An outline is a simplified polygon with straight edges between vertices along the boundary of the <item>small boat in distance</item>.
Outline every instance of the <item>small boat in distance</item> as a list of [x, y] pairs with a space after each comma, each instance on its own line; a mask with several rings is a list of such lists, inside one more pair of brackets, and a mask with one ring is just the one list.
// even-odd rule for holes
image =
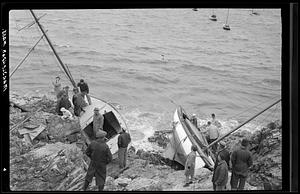
[[212, 15], [208, 18], [212, 21], [217, 21], [217, 18], [215, 13], [214, 12], [214, 8], [212, 11]]
[[230, 30], [230, 26], [228, 24], [224, 24], [223, 27], [224, 30]]
[[212, 15], [208, 18], [212, 21], [217, 21], [216, 15]]
[[223, 29], [226, 30], [230, 30], [230, 27], [228, 23], [229, 12], [229, 8], [228, 10], [226, 20], [224, 26], [223, 24]]

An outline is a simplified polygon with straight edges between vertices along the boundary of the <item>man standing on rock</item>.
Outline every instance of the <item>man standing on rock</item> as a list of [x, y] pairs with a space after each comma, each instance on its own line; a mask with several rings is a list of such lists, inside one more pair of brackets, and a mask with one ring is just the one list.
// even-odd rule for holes
[[89, 105], [91, 105], [91, 100], [89, 94], [88, 96], [89, 92], [89, 88], [87, 83], [83, 81], [85, 80], [81, 79], [79, 83], [77, 85], [80, 89], [80, 91], [85, 97], [86, 95]]
[[215, 191], [221, 191], [226, 189], [226, 185], [228, 181], [228, 166], [225, 160], [226, 155], [225, 155], [224, 151], [223, 153], [219, 153], [217, 156], [217, 162], [214, 171], [212, 179], [213, 185], [214, 192]]
[[243, 190], [244, 188], [246, 179], [248, 175], [248, 171], [249, 167], [253, 164], [251, 153], [247, 150], [248, 144], [249, 146], [249, 142], [247, 139], [243, 139], [241, 143], [241, 147], [233, 152], [231, 156], [232, 170], [232, 174], [230, 184], [231, 182], [231, 189], [234, 190]]
[[127, 155], [127, 150], [128, 146], [131, 141], [131, 139], [130, 134], [126, 132], [126, 130], [122, 128], [122, 130], [118, 138], [118, 153], [119, 165], [120, 169], [122, 169], [126, 167]]
[[93, 123], [93, 127], [94, 135], [96, 135], [96, 134], [99, 130], [103, 130], [104, 118], [102, 114], [100, 113], [99, 112], [99, 108], [97, 107], [94, 108]]
[[[183, 185], [183, 187], [187, 187], [193, 180], [195, 171], [195, 162], [196, 158], [197, 146], [193, 145], [192, 144], [191, 150], [192, 151], [188, 154], [185, 165], [185, 174], [186, 178], [185, 185]], [[191, 180], [190, 178], [191, 176]]]
[[220, 141], [219, 143], [219, 147], [218, 154], [222, 154], [224, 156], [224, 160], [225, 160], [228, 166], [229, 169], [230, 165], [230, 153], [227, 149], [226, 144], [224, 141]]
[[73, 91], [74, 91], [74, 95], [72, 99], [72, 100], [74, 107], [74, 114], [79, 117], [80, 115], [81, 117], [81, 112], [85, 110], [82, 108], [87, 106], [87, 104], [84, 99], [84, 96], [81, 92], [80, 94], [78, 88], [74, 88]]
[[[207, 125], [207, 129], [202, 132], [204, 132], [208, 131], [208, 144], [210, 144], [219, 138], [219, 132], [218, 128], [209, 121], [208, 121]], [[216, 154], [217, 148], [217, 143], [216, 143], [212, 146], [212, 150], [214, 154]]]
[[106, 178], [106, 165], [112, 161], [112, 155], [110, 150], [104, 139], [107, 133], [104, 131], [98, 131], [96, 135], [96, 140], [91, 142], [86, 151], [86, 155], [90, 157], [91, 161], [89, 165], [84, 184], [83, 189], [85, 192], [93, 178], [94, 177], [96, 177], [96, 184], [98, 187], [99, 191], [102, 191], [104, 187]]

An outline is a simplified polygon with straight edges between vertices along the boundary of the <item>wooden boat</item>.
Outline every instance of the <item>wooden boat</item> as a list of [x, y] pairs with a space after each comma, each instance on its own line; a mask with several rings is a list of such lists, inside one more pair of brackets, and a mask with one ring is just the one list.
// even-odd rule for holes
[[187, 156], [191, 151], [191, 146], [196, 145], [198, 149], [197, 154], [195, 166], [196, 170], [198, 168], [206, 167], [212, 170], [214, 165], [214, 162], [211, 157], [209, 151], [203, 151], [208, 145], [205, 137], [197, 127], [192, 124], [183, 108], [180, 106], [178, 106], [174, 114], [173, 123], [173, 136], [170, 140], [169, 147], [165, 153], [165, 157], [175, 161], [179, 163], [184, 166], [186, 161]]
[[[97, 98], [93, 96], [90, 96], [92, 104], [87, 106], [83, 108], [85, 112], [79, 117], [79, 120], [82, 134], [86, 137], [86, 143], [89, 144], [91, 140], [95, 139], [94, 134], [92, 129], [93, 125], [93, 120], [94, 108], [97, 107], [100, 109], [100, 113], [104, 115], [104, 129], [107, 133], [106, 137], [107, 139], [107, 143], [112, 153], [115, 157], [118, 150], [117, 143], [118, 135], [122, 128], [129, 132], [129, 130], [123, 117], [113, 105], [101, 99]], [[34, 19], [34, 24], [36, 23], [43, 35], [40, 39], [36, 44], [44, 37], [49, 45], [55, 56], [74, 88], [77, 87], [74, 79], [73, 78], [67, 65], [63, 63], [61, 59], [57, 53], [45, 31], [39, 22], [40, 16], [39, 19], [31, 9], [30, 12]], [[22, 65], [20, 63], [18, 66]]]

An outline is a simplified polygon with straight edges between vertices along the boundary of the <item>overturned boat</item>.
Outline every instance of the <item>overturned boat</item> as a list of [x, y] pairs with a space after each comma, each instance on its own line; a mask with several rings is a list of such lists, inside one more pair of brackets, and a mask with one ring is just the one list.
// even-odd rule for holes
[[[78, 117], [80, 125], [81, 132], [85, 138], [87, 144], [88, 144], [95, 139], [93, 128], [93, 122], [94, 108], [96, 107], [100, 109], [100, 113], [104, 115], [104, 124], [103, 128], [107, 133], [106, 137], [108, 145], [114, 157], [118, 151], [117, 142], [118, 138], [118, 134], [121, 132], [122, 128], [129, 132], [128, 128], [126, 124], [125, 120], [115, 107], [110, 103], [104, 100], [97, 98], [93, 96], [90, 96], [92, 104], [84, 107], [84, 113]], [[69, 80], [74, 88], [77, 87], [76, 83], [72, 76], [68, 66], [63, 63], [46, 33], [39, 21], [42, 17], [37, 17], [31, 9], [30, 12], [34, 19], [34, 23], [31, 26], [36, 23], [38, 27], [42, 33], [42, 36], [33, 48], [36, 46], [41, 39], [45, 38], [53, 53], [63, 70]], [[13, 72], [22, 64], [24, 60], [22, 61]], [[71, 98], [69, 102], [72, 102]], [[33, 50], [31, 48], [30, 52]], [[29, 55], [27, 54], [25, 58]]]
[[170, 138], [170, 143], [165, 153], [164, 152], [164, 157], [177, 162], [184, 166], [186, 161], [187, 156], [191, 151], [191, 146], [196, 145], [198, 149], [197, 154], [195, 165], [195, 169], [205, 167], [212, 170], [214, 166], [214, 162], [209, 151], [210, 150], [203, 151], [208, 145], [206, 138], [198, 128], [192, 124], [183, 108], [180, 106], [178, 106], [174, 113], [173, 124], [173, 135], [171, 139]]

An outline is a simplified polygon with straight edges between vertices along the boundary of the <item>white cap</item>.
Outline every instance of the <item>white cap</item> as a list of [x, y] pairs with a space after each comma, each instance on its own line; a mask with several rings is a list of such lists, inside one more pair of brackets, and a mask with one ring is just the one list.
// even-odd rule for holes
[[196, 116], [196, 114], [192, 114], [192, 116]]

